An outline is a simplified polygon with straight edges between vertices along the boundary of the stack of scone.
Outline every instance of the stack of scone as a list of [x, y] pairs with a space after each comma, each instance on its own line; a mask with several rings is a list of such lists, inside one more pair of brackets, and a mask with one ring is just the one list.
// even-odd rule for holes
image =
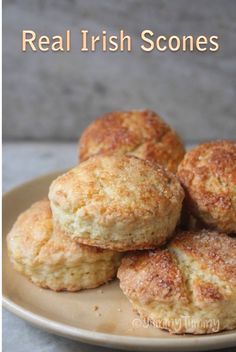
[[[92, 123], [83, 133], [79, 145], [79, 165], [54, 180], [50, 186], [48, 199], [37, 202], [28, 210], [20, 215], [7, 238], [10, 257], [15, 269], [22, 273], [37, 285], [55, 290], [75, 291], [98, 286], [115, 277], [117, 269], [121, 288], [143, 320], [174, 333], [188, 333], [201, 334], [236, 328], [236, 239], [232, 236], [236, 231], [236, 142], [220, 141], [203, 144], [186, 153], [183, 144], [177, 134], [154, 112], [146, 110], [110, 113]], [[127, 252], [124, 256], [120, 265], [123, 252]]]

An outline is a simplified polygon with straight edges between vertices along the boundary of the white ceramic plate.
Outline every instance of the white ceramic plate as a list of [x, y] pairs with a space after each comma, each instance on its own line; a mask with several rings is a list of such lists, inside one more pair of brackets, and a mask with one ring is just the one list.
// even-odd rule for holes
[[[116, 280], [99, 288], [75, 293], [58, 293], [38, 288], [12, 269], [7, 254], [5, 237], [19, 213], [26, 209], [34, 202], [46, 196], [48, 192], [48, 186], [59, 173], [53, 173], [24, 184], [7, 193], [3, 198], [3, 305], [10, 311], [33, 324], [50, 332], [70, 338], [92, 344], [119, 348], [128, 350], [183, 351], [197, 351], [215, 349], [226, 347], [236, 346], [236, 331], [228, 332], [205, 336], [194, 336], [190, 335], [180, 336], [173, 335], [142, 323], [137, 315], [133, 312], [127, 299], [122, 293]], [[98, 310], [94, 311], [94, 305], [98, 305]]]

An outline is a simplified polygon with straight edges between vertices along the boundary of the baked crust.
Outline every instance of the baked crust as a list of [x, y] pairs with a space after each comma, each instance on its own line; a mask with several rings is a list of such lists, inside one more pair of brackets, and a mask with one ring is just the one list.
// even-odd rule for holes
[[189, 211], [196, 217], [204, 223], [207, 227], [228, 233], [236, 233], [236, 143], [232, 141], [216, 141], [202, 144], [193, 149], [186, 154], [178, 169], [178, 176], [186, 192], [186, 200], [188, 204]]
[[57, 227], [53, 226], [52, 216], [49, 201], [45, 199], [34, 204], [27, 210], [20, 215], [7, 237], [8, 250], [11, 261], [15, 269], [24, 275], [37, 285], [41, 287], [48, 288], [57, 291], [63, 290], [72, 291], [77, 291], [81, 289], [96, 287], [114, 277], [120, 261], [120, 254], [115, 252], [93, 247], [81, 245], [71, 240]]
[[66, 234], [79, 242], [120, 251], [135, 249], [152, 248], [165, 242], [167, 238], [171, 236], [179, 219], [181, 210], [184, 193], [177, 178], [156, 164], [131, 156], [110, 156], [98, 155], [89, 159], [55, 180], [50, 187], [49, 196], [53, 213], [54, 220]]
[[185, 151], [184, 146], [180, 138], [173, 129], [160, 118], [155, 112], [148, 110], [143, 110], [137, 111], [136, 110], [124, 112], [115, 112], [109, 113], [96, 120], [87, 127], [84, 131], [79, 142], [79, 157], [80, 161], [86, 160], [90, 157], [99, 153], [103, 153], [107, 155], [111, 155], [115, 153], [122, 155], [126, 154], [156, 162], [165, 167], [172, 172], [176, 172], [178, 165], [183, 158]]
[[123, 258], [122, 263], [118, 271], [118, 277], [121, 281], [120, 284], [121, 288], [125, 294], [133, 299], [138, 299], [143, 304], [149, 303], [151, 300], [169, 303], [181, 300], [181, 301], [186, 302], [188, 301], [186, 289], [185, 288], [184, 279], [175, 257], [171, 252], [166, 249], [155, 249], [157, 250], [150, 251], [130, 253]]
[[236, 327], [236, 239], [213, 231], [203, 230], [199, 232], [186, 232], [180, 233], [168, 244], [166, 249], [157, 249], [152, 251], [128, 253], [122, 260], [118, 273], [121, 289], [131, 302], [135, 310], [140, 314], [141, 318], [159, 327], [174, 333], [186, 333], [201, 334], [233, 329]]
[[224, 234], [204, 229], [198, 232], [184, 232], [175, 237], [170, 244], [170, 248], [174, 248], [184, 252], [186, 255], [190, 256], [199, 263], [201, 263], [201, 268], [209, 270], [221, 279], [229, 282], [236, 286], [236, 240]]

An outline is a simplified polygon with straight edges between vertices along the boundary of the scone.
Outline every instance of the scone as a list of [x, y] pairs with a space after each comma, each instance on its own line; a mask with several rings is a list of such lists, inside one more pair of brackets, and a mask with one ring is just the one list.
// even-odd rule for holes
[[214, 141], [216, 142], [205, 143], [198, 146], [186, 154], [178, 169], [178, 176], [186, 192], [186, 199], [189, 211], [197, 218], [203, 222], [207, 227], [228, 233], [236, 233], [236, 143], [232, 141]]
[[203, 230], [195, 233], [191, 232], [180, 233], [165, 249], [157, 249], [153, 251], [135, 252], [124, 257], [118, 272], [121, 288], [143, 320], [151, 323], [156, 327], [178, 334], [185, 333], [200, 334], [213, 333], [224, 330], [236, 329], [236, 239], [223, 234]]
[[112, 154], [117, 153], [121, 155], [126, 154], [156, 162], [165, 167], [172, 172], [176, 172], [178, 165], [183, 158], [185, 151], [184, 146], [180, 138], [172, 128], [167, 124], [154, 112], [149, 110], [137, 111], [136, 110], [124, 112], [115, 112], [109, 113], [96, 120], [86, 128], [81, 137], [79, 144], [79, 160], [83, 161], [94, 155], [99, 153]]
[[120, 263], [120, 254], [115, 252], [77, 244], [69, 239], [62, 231], [57, 228], [53, 228], [52, 216], [49, 201], [47, 199], [34, 203], [30, 208], [20, 215], [7, 237], [8, 250], [10, 259], [15, 269], [29, 279], [35, 284], [41, 287], [59, 291], [63, 290], [70, 291], [77, 291], [82, 289], [93, 288], [98, 286], [113, 278]]
[[111, 156], [97, 155], [80, 164], [75, 168], [54, 180], [50, 187], [49, 196], [54, 219], [58, 226], [71, 238], [81, 243], [119, 251], [135, 249], [153, 248], [165, 242], [172, 234], [179, 219], [181, 210], [184, 193], [176, 176], [168, 172], [163, 168], [150, 162], [131, 156]]

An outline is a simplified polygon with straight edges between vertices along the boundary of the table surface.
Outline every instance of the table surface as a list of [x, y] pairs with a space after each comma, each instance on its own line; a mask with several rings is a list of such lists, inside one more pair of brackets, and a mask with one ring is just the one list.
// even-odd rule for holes
[[[77, 161], [76, 154], [76, 147], [75, 143], [28, 143], [5, 143], [3, 146], [3, 192], [7, 191], [19, 184], [41, 175], [57, 170], [69, 168], [75, 165]], [[107, 349], [100, 347], [92, 346], [77, 342], [50, 334], [30, 325], [30, 324], [15, 316], [3, 308], [3, 351], [8, 352], [26, 352], [30, 351], [39, 352], [81, 352], [100, 352]], [[236, 352], [236, 348], [220, 350], [223, 352]], [[119, 350], [113, 350], [114, 352]]]

